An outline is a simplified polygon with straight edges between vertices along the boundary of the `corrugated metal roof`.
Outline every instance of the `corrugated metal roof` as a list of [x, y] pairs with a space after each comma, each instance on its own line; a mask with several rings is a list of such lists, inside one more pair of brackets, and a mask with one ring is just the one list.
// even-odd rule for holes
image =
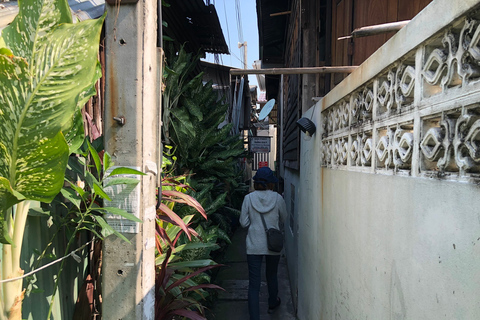
[[289, 10], [288, 4], [289, 0], [257, 0], [257, 12], [260, 50], [259, 55], [262, 62], [262, 67], [267, 68], [283, 66], [284, 62], [284, 51], [286, 46], [285, 41], [288, 15], [272, 16], [269, 15]]
[[203, 0], [184, 0], [180, 1], [172, 1], [169, 7], [162, 7], [162, 14], [163, 20], [167, 22], [168, 26], [163, 28], [163, 34], [173, 39], [180, 44], [185, 44], [186, 50], [190, 52], [197, 52], [199, 49], [204, 52], [223, 54], [228, 54], [229, 52], [214, 5], [205, 5]]
[[69, 0], [69, 4], [71, 8], [72, 14], [73, 16], [78, 18], [80, 21], [99, 18], [103, 14], [105, 10], [104, 6], [105, 2], [104, 0], [88, 0], [84, 1], [80, 0]]
[[[71, 8], [73, 18], [76, 18], [80, 21], [97, 18], [101, 16], [104, 12], [104, 0], [68, 0], [69, 4]], [[8, 2], [0, 3], [0, 30], [7, 26], [8, 24], [12, 22], [15, 17], [18, 13], [18, 1], [10, 1]]]

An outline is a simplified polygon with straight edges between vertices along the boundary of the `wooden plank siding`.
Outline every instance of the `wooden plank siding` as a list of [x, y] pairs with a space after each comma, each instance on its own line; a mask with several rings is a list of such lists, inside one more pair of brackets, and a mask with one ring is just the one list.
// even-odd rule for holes
[[[299, 138], [299, 130], [296, 125], [296, 121], [299, 119], [301, 95], [301, 75], [289, 75], [284, 77], [284, 94], [283, 101], [287, 101], [284, 107], [283, 128], [284, 132], [283, 149], [283, 159], [286, 166], [293, 169], [299, 169], [299, 147], [300, 143]], [[290, 27], [287, 34], [287, 46], [286, 67], [301, 67], [302, 59], [301, 28], [300, 23], [301, 19], [300, 0], [294, 0], [292, 6], [292, 12], [290, 16]]]
[[[349, 35], [356, 28], [397, 21], [410, 20], [433, 0], [332, 0], [332, 66], [359, 65], [363, 62], [390, 38], [395, 34], [390, 33], [368, 37], [342, 40], [337, 40], [338, 37]], [[334, 76], [331, 83], [332, 87], [336, 85], [347, 76], [339, 74]]]
[[[393, 22], [397, 21], [397, 0], [355, 0], [353, 15], [353, 29], [360, 27], [379, 24], [387, 22]], [[359, 65], [372, 54], [392, 36], [395, 32], [389, 32], [391, 33], [353, 39], [353, 65]], [[343, 40], [339, 40], [338, 42], [345, 41]], [[345, 33], [349, 34], [350, 32]]]
[[[407, 20], [411, 19], [423, 9], [432, 0], [291, 0], [287, 26], [285, 33], [286, 46], [284, 59], [286, 68], [317, 66], [342, 66], [359, 65], [388, 40], [394, 33], [385, 34], [368, 37], [343, 40], [337, 40], [338, 37], [349, 35], [356, 28], [389, 22]], [[296, 122], [307, 109], [313, 104], [311, 100], [313, 96], [323, 96], [332, 88], [343, 80], [349, 74], [335, 74], [331, 75], [284, 75], [284, 84], [278, 84], [283, 87], [283, 110], [282, 125], [283, 135], [282, 148], [283, 164], [290, 169], [299, 169], [300, 135]], [[275, 93], [275, 98], [278, 91], [267, 88], [267, 94]]]
[[[353, 0], [333, 0], [332, 7], [332, 66], [341, 66], [352, 65], [352, 55], [353, 53], [351, 49], [353, 43], [351, 39], [340, 41], [337, 40], [338, 37], [350, 34], [353, 29], [353, 19], [352, 14]], [[347, 76], [343, 74], [336, 74], [332, 76], [332, 87], [342, 81]]]

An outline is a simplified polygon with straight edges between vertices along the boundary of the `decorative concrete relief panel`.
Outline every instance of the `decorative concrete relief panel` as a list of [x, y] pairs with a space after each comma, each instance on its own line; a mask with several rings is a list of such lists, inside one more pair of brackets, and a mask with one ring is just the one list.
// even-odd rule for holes
[[452, 26], [445, 32], [439, 45], [438, 41], [434, 41], [425, 48], [425, 60], [422, 70], [422, 74], [424, 83], [423, 96], [427, 98], [446, 91], [450, 88], [464, 86], [476, 81], [480, 80], [480, 26], [479, 21], [472, 19], [466, 19], [458, 26]]
[[480, 173], [480, 107], [476, 105], [475, 106], [462, 108], [456, 111], [452, 111], [433, 118], [428, 118], [423, 120], [423, 135], [420, 144], [423, 160], [421, 169], [426, 171], [453, 172], [472, 173]]
[[377, 92], [378, 104], [378, 114], [383, 114], [391, 111], [396, 106], [395, 101], [395, 93], [394, 95], [395, 87], [395, 73], [390, 70], [385, 78], [381, 77], [379, 80], [379, 83]]
[[373, 84], [365, 86], [362, 90], [355, 93], [351, 96], [351, 125], [358, 125], [364, 122], [372, 119], [373, 107], [375, 102], [375, 98], [373, 88]]
[[371, 167], [376, 174], [406, 174], [416, 176], [437, 176], [448, 175], [453, 179], [480, 178], [480, 20], [469, 18], [459, 18], [414, 49], [384, 68], [375, 76], [356, 86], [350, 84], [349, 88], [354, 88], [322, 112], [322, 157], [321, 162], [323, 166], [356, 170], [363, 167]]
[[358, 92], [346, 97], [332, 106], [327, 110], [323, 112], [324, 121], [322, 124], [324, 130], [322, 134], [326, 137], [343, 130], [344, 131], [353, 126], [357, 126], [367, 120], [371, 120], [375, 98], [373, 91], [373, 85], [365, 87]]
[[377, 100], [378, 102], [377, 115], [379, 116], [391, 114], [392, 111], [401, 111], [401, 108], [412, 104], [414, 99], [415, 75], [415, 66], [404, 64], [403, 63], [392, 69], [385, 75], [378, 78]]
[[396, 80], [395, 91], [395, 101], [397, 109], [400, 110], [404, 106], [411, 105], [414, 100], [415, 74], [415, 66], [402, 64], [396, 69], [396, 75], [395, 82]]
[[333, 155], [332, 153], [333, 158], [332, 161], [334, 166], [343, 166], [347, 165], [348, 153], [348, 137], [341, 137], [343, 138], [334, 139], [333, 142]]
[[328, 136], [330, 134], [349, 127], [350, 115], [350, 104], [346, 101], [341, 101], [331, 108], [325, 113], [323, 113], [327, 115], [325, 116], [326, 122], [322, 123], [324, 131], [324, 136]]
[[321, 163], [322, 166], [331, 166], [332, 160], [332, 155], [333, 145], [332, 140], [324, 140], [322, 144]]
[[324, 113], [325, 125], [326, 130], [323, 131], [324, 136], [327, 136], [334, 131], [334, 113], [333, 108], [331, 108], [326, 112]]
[[356, 134], [351, 136], [352, 142], [350, 148], [350, 162], [351, 166], [370, 166], [371, 164], [373, 151], [372, 144], [372, 132], [362, 133]]
[[377, 132], [377, 143], [375, 151], [377, 158], [377, 168], [394, 169], [396, 170], [401, 169], [411, 169], [413, 150], [413, 125], [408, 124], [406, 125], [398, 125], [395, 127], [380, 128]]

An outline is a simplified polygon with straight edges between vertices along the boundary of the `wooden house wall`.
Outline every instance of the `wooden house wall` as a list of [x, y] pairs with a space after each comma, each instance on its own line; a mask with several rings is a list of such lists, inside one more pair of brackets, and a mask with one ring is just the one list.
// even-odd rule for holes
[[[331, 0], [332, 2], [332, 66], [359, 65], [388, 40], [394, 33], [344, 40], [337, 40], [338, 37], [349, 35], [356, 28], [390, 22], [407, 20], [411, 19], [432, 1], [430, 0]], [[346, 75], [337, 74], [333, 77], [332, 82], [333, 86], [339, 83]]]
[[101, 43], [99, 47], [99, 59], [101, 66], [102, 76], [96, 84], [96, 95], [90, 99], [82, 110], [83, 117], [84, 123], [85, 135], [90, 137], [93, 141], [94, 140], [103, 135], [103, 125], [104, 103], [105, 81], [105, 55], [104, 38], [102, 33], [102, 38]]
[[[289, 3], [291, 12], [288, 17], [288, 26], [286, 32], [285, 67], [300, 67], [332, 65], [337, 66], [359, 65], [388, 40], [394, 33], [344, 40], [337, 40], [338, 37], [348, 35], [355, 29], [360, 27], [384, 23], [411, 19], [423, 9], [431, 0], [293, 0]], [[315, 96], [322, 96], [345, 78], [348, 74], [335, 74], [333, 75], [285, 75], [283, 86], [283, 110], [282, 129], [284, 134], [283, 145], [283, 158], [285, 166], [294, 169], [298, 169], [299, 147], [300, 134], [295, 122], [301, 117], [302, 112], [310, 107], [311, 98]]]
[[[294, 169], [298, 169], [299, 148], [299, 131], [295, 123], [299, 119], [301, 95], [301, 75], [285, 75], [284, 80], [283, 101], [285, 101], [284, 108], [283, 127], [284, 132], [283, 147], [283, 159], [286, 166]], [[292, 11], [290, 18], [290, 27], [287, 32], [286, 67], [302, 67], [302, 53], [300, 18], [301, 13], [300, 6], [300, 0], [293, 0]]]

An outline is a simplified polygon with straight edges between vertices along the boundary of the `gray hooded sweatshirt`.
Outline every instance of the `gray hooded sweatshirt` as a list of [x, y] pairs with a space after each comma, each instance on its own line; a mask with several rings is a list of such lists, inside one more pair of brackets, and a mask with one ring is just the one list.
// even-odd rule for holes
[[265, 229], [264, 229], [260, 214], [262, 214], [265, 220], [267, 228], [276, 228], [280, 230], [280, 224], [284, 222], [287, 216], [286, 205], [284, 200], [281, 195], [271, 190], [257, 190], [247, 195], [243, 201], [240, 219], [240, 224], [245, 228], [249, 227], [246, 240], [246, 246], [247, 254], [252, 255], [278, 255], [281, 253], [270, 251], [268, 250]]

